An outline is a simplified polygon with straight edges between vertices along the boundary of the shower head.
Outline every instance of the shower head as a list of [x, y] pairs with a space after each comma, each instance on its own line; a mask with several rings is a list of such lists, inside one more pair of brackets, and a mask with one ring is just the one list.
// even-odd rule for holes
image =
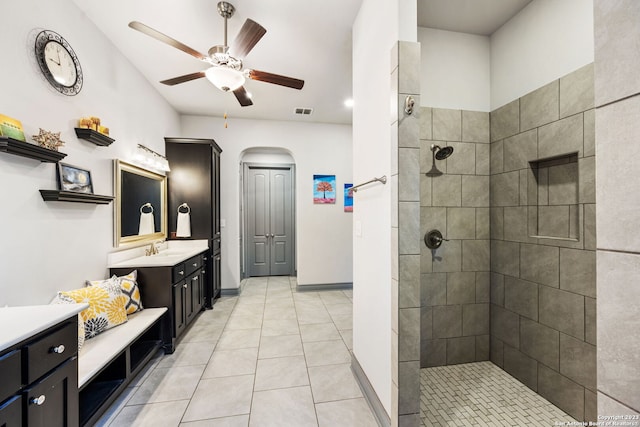
[[435, 177], [444, 174], [436, 167], [435, 162], [436, 159], [443, 160], [449, 157], [453, 152], [454, 148], [449, 146], [445, 147], [441, 147], [432, 143], [431, 147], [432, 154], [432, 166], [431, 170], [426, 173], [427, 176]]
[[438, 160], [443, 160], [447, 158], [452, 154], [454, 150], [453, 147], [449, 146], [443, 147], [442, 148], [436, 145], [432, 145], [432, 149], [435, 153], [434, 157]]

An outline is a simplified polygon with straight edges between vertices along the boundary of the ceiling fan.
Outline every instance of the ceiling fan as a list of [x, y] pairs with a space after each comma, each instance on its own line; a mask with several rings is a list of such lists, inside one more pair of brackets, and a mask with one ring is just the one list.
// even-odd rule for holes
[[227, 20], [233, 16], [235, 9], [233, 5], [225, 1], [220, 1], [217, 5], [217, 11], [224, 19], [224, 44], [213, 46], [205, 55], [178, 41], [142, 23], [135, 21], [129, 22], [129, 27], [180, 50], [210, 65], [205, 71], [201, 71], [161, 81], [160, 83], [171, 86], [205, 77], [221, 90], [225, 92], [232, 91], [242, 107], [254, 105], [243, 85], [246, 78], [253, 80], [284, 86], [300, 90], [305, 85], [303, 80], [252, 69], [243, 69], [242, 59], [246, 56], [266, 33], [266, 29], [251, 19], [246, 20], [232, 44], [227, 45]]

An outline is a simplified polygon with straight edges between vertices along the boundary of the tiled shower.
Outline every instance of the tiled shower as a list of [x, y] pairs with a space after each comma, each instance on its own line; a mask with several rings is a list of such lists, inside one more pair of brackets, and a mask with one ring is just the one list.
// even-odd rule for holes
[[[421, 246], [420, 367], [425, 368], [489, 360], [577, 420], [596, 420], [595, 241], [595, 168], [593, 67], [591, 63], [489, 113], [423, 107], [420, 112], [420, 225], [422, 234], [438, 228], [447, 240], [436, 250]], [[434, 162], [444, 175], [426, 177], [432, 161], [430, 146], [453, 146], [454, 152], [448, 159]]]

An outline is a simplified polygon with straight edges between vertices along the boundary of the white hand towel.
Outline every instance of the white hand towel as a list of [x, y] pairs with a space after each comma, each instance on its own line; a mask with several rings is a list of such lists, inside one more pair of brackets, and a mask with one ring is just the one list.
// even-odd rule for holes
[[153, 212], [141, 212], [140, 218], [139, 231], [139, 235], [144, 235], [156, 233], [155, 232], [154, 216]]
[[176, 237], [191, 237], [190, 216], [190, 212], [178, 212], [177, 221]]

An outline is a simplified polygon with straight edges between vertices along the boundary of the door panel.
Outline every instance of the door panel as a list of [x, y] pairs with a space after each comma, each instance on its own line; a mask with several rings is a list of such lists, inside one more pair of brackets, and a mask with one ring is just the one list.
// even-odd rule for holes
[[269, 267], [269, 207], [268, 203], [269, 199], [269, 170], [257, 169], [249, 169], [247, 202], [248, 226], [247, 234], [249, 238], [248, 263], [249, 271], [251, 276], [266, 276], [270, 274]]
[[270, 269], [271, 275], [290, 275], [293, 271], [293, 235], [292, 200], [291, 169], [276, 169], [271, 171], [270, 200], [270, 210], [271, 214], [270, 229], [272, 255]]
[[293, 234], [293, 193], [291, 168], [248, 167], [247, 180], [247, 209], [248, 263], [248, 276], [287, 275], [293, 274], [294, 256], [293, 247], [294, 243]]

